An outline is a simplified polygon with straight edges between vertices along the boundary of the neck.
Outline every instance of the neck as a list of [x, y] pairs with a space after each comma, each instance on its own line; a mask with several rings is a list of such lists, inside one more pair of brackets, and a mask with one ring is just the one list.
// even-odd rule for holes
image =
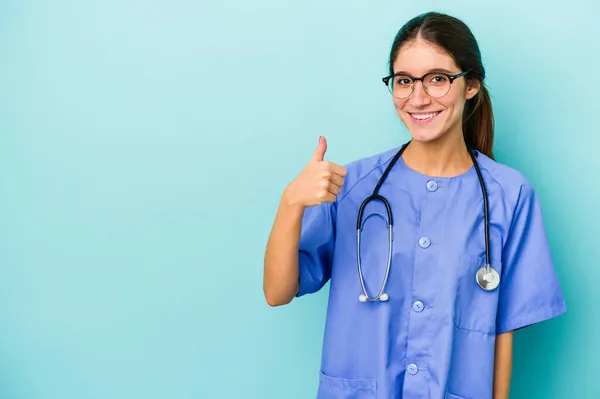
[[473, 164], [461, 132], [461, 134], [446, 134], [437, 140], [429, 142], [419, 142], [413, 140], [404, 152], [402, 156], [405, 164], [410, 168], [418, 172], [429, 176], [446, 177], [453, 177], [464, 173], [470, 169]]

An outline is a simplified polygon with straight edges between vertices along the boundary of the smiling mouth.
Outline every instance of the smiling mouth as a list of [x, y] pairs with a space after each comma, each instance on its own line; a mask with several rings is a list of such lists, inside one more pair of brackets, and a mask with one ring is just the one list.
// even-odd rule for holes
[[422, 125], [428, 124], [429, 123], [433, 121], [442, 111], [434, 111], [436, 112], [424, 113], [408, 113], [410, 116], [412, 121], [417, 124]]

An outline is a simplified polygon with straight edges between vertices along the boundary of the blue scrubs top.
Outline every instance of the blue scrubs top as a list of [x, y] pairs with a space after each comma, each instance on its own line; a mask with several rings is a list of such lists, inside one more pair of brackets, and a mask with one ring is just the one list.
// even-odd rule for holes
[[[388, 199], [393, 213], [393, 252], [386, 292], [389, 296], [388, 302], [359, 302], [359, 295], [363, 293], [358, 275], [356, 245], [356, 227], [358, 210], [363, 200], [371, 194], [383, 172], [399, 148], [349, 163], [344, 185], [335, 202], [308, 208], [304, 214], [299, 251], [300, 296], [318, 291], [330, 280], [330, 290], [317, 399], [492, 399], [495, 335], [518, 329], [566, 313], [566, 306], [553, 264], [536, 192], [524, 176], [514, 169], [496, 162], [479, 152], [475, 152], [488, 193], [489, 203], [491, 264], [501, 276], [500, 286], [495, 291], [483, 291], [476, 282], [475, 273], [485, 262], [483, 197], [475, 168], [452, 178], [426, 176], [407, 167], [402, 158], [397, 161], [379, 192]], [[388, 254], [388, 235], [386, 209], [380, 201], [372, 201], [364, 210], [361, 243], [361, 264], [367, 291], [372, 298], [379, 292], [385, 273]]]

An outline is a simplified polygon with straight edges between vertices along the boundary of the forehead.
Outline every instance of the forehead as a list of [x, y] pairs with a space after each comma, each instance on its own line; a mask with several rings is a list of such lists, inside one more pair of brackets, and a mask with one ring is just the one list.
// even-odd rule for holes
[[409, 73], [418, 76], [435, 69], [444, 69], [458, 73], [458, 67], [452, 57], [441, 48], [418, 38], [417, 40], [408, 42], [400, 48], [393, 63], [394, 74], [400, 71]]

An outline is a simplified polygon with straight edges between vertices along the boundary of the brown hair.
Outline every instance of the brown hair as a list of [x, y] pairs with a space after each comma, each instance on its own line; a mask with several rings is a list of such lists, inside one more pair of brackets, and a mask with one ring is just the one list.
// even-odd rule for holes
[[466, 77], [470, 80], [478, 80], [482, 84], [477, 94], [466, 102], [463, 114], [463, 135], [468, 145], [493, 159], [494, 121], [491, 100], [488, 89], [484, 84], [485, 73], [478, 44], [469, 27], [459, 19], [448, 15], [435, 12], [429, 12], [420, 15], [407, 22], [398, 32], [394, 40], [390, 54], [389, 64], [390, 74], [394, 74], [393, 63], [402, 45], [409, 41], [420, 38], [441, 48], [451, 56], [462, 71], [469, 71]]

